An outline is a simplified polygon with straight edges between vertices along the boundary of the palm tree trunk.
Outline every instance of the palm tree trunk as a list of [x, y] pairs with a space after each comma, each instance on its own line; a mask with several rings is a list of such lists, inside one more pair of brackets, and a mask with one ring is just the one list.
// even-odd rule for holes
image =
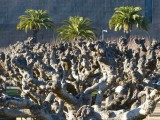
[[125, 32], [126, 38], [128, 41], [130, 37], [130, 31], [127, 31]]
[[37, 36], [38, 30], [33, 30], [33, 42], [36, 43], [37, 43]]

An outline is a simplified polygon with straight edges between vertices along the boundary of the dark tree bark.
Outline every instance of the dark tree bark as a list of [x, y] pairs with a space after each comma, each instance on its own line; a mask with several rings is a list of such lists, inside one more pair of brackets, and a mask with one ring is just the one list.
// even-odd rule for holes
[[37, 38], [38, 30], [33, 30], [33, 43], [37, 43]]
[[125, 34], [127, 40], [129, 41], [130, 37], [130, 31], [126, 31]]

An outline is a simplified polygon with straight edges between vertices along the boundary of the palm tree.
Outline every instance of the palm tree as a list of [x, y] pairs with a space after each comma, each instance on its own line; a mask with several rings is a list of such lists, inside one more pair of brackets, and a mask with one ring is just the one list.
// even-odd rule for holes
[[33, 31], [33, 38], [34, 42], [37, 42], [37, 35], [38, 31], [42, 29], [42, 28], [45, 29], [49, 28], [54, 29], [53, 21], [50, 17], [49, 18], [48, 11], [44, 10], [38, 10], [29, 9], [25, 10], [26, 15], [23, 15], [19, 16], [20, 21], [17, 26], [17, 29], [21, 29], [25, 31], [27, 34], [28, 29], [29, 30]]
[[125, 8], [124, 6], [122, 7], [115, 8], [115, 11], [113, 15], [109, 21], [109, 25], [110, 29], [114, 28], [115, 32], [116, 31], [123, 29], [124, 33], [126, 34], [126, 38], [129, 39], [131, 30], [132, 30], [134, 24], [137, 28], [147, 31], [148, 29], [148, 24], [144, 16], [142, 16], [139, 12], [142, 10], [141, 7], [126, 6]]
[[64, 20], [63, 23], [65, 25], [63, 25], [57, 30], [59, 34], [63, 39], [67, 40], [71, 40], [78, 37], [84, 38], [89, 40], [93, 40], [95, 36], [95, 33], [92, 31], [95, 30], [94, 28], [90, 27], [91, 23], [91, 22], [88, 18], [84, 18], [79, 16], [72, 17], [70, 16], [68, 20]]

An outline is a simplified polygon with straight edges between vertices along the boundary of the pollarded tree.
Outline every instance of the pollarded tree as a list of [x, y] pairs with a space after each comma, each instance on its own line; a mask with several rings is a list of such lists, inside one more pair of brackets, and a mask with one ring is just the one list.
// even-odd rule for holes
[[37, 42], [37, 35], [38, 31], [42, 29], [42, 28], [45, 29], [49, 28], [54, 29], [53, 21], [52, 18], [50, 18], [47, 10], [38, 10], [28, 9], [25, 11], [26, 15], [23, 15], [19, 16], [20, 21], [18, 25], [17, 24], [17, 29], [21, 29], [25, 31], [27, 33], [28, 30], [31, 30], [33, 33], [33, 38], [34, 42]]
[[95, 33], [93, 32], [95, 29], [91, 27], [91, 22], [88, 18], [84, 18], [79, 16], [72, 17], [70, 16], [68, 20], [64, 20], [63, 23], [65, 25], [63, 25], [57, 30], [59, 34], [63, 39], [68, 40], [75, 39], [73, 38], [79, 37], [84, 38], [89, 40], [93, 40], [95, 36]]
[[[32, 117], [38, 120], [111, 120], [141, 120], [151, 113], [152, 113], [158, 101], [160, 101], [160, 87], [159, 83], [160, 79], [160, 56], [158, 52], [160, 45], [159, 43], [153, 42], [148, 48], [145, 55], [143, 49], [145, 41], [138, 39], [135, 40], [139, 51], [129, 49], [126, 43], [126, 39], [121, 39], [120, 43], [108, 43], [104, 41], [88, 41], [64, 42], [60, 44], [52, 45], [47, 43], [43, 44], [37, 43], [30, 46], [29, 41], [19, 42], [9, 47], [8, 51], [0, 54], [0, 85], [3, 89], [0, 93], [0, 115], [14, 117]], [[18, 98], [7, 95], [5, 84], [10, 84], [18, 87], [21, 93], [21, 97]], [[107, 102], [109, 98], [111, 101]], [[140, 101], [144, 98], [144, 101]]]
[[109, 25], [110, 29], [114, 28], [115, 32], [116, 31], [123, 29], [123, 30], [126, 35], [127, 40], [130, 36], [130, 33], [133, 27], [134, 24], [137, 28], [147, 31], [148, 29], [148, 24], [144, 16], [139, 13], [142, 10], [141, 7], [126, 6], [124, 7], [125, 6], [121, 7], [115, 8], [115, 11], [113, 15], [109, 21]]

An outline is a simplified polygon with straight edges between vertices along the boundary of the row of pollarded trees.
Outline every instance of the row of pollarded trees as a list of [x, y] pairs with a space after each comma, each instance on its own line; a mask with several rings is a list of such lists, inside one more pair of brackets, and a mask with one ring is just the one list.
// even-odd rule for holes
[[[94, 31], [95, 29], [91, 27], [91, 20], [87, 18], [85, 18], [78, 16], [72, 17], [70, 16], [68, 20], [64, 20], [63, 22], [64, 26], [63, 24], [60, 28], [56, 28], [52, 19], [53, 18], [50, 18], [47, 11], [45, 10], [38, 10], [28, 9], [25, 11], [26, 15], [23, 15], [19, 16], [20, 21], [18, 25], [17, 24], [17, 29], [20, 29], [25, 30], [26, 33], [28, 30], [32, 30], [33, 32], [34, 43], [35, 42], [37, 42], [37, 35], [38, 31], [42, 29], [43, 27], [44, 29], [51, 28], [52, 30], [56, 30], [61, 37], [66, 40], [70, 40], [75, 38], [76, 37], [81, 37], [86, 39], [93, 40], [95, 37], [95, 33]], [[126, 38], [128, 39], [130, 35], [133, 25], [136, 25], [137, 28], [147, 31], [148, 29], [148, 25], [146, 20], [144, 16], [143, 16], [139, 13], [142, 9], [139, 7], [130, 7], [126, 6], [128, 7], [123, 7], [115, 8], [115, 12], [111, 18], [109, 22], [109, 26], [111, 30], [113, 27], [115, 31], [117, 31], [123, 29], [126, 34]]]
[[[137, 49], [128, 48], [127, 39], [122, 38], [117, 42], [95, 41], [79, 40], [70, 42], [64, 41], [59, 44], [51, 44], [47, 43], [43, 44], [39, 43], [34, 44], [30, 44], [30, 40], [22, 42], [17, 42], [16, 44], [9, 46], [8, 50], [0, 53], [0, 85], [3, 89], [0, 95], [0, 115], [11, 117], [32, 117], [38, 120], [114, 120], [140, 120], [145, 118], [148, 114], [152, 113], [156, 105], [160, 100], [160, 55], [159, 53], [160, 43], [154, 41], [154, 42], [146, 47], [145, 44], [145, 40], [141, 39], [135, 39], [134, 41]], [[6, 85], [8, 84], [19, 87], [21, 98], [13, 97], [6, 94]], [[111, 98], [110, 102], [107, 101]], [[144, 101], [140, 100], [144, 99]]]
[[[8, 51], [0, 54], [0, 85], [4, 84], [2, 94], [0, 94], [0, 115], [11, 117], [32, 117], [37, 119], [35, 120], [140, 120], [144, 119], [147, 115], [152, 113], [158, 101], [160, 101], [160, 55], [159, 53], [160, 43], [154, 42], [146, 47], [145, 45], [145, 40], [135, 39], [135, 43], [137, 47], [137, 50], [129, 49], [126, 39], [120, 39], [119, 43], [100, 41], [78, 41], [68, 42], [64, 41], [59, 44], [41, 44], [39, 43], [30, 45], [29, 41], [19, 42], [9, 47]], [[10, 84], [19, 88], [21, 94], [21, 98], [12, 97], [6, 94], [5, 84]], [[113, 99], [109, 102], [104, 102], [111, 98]]]

